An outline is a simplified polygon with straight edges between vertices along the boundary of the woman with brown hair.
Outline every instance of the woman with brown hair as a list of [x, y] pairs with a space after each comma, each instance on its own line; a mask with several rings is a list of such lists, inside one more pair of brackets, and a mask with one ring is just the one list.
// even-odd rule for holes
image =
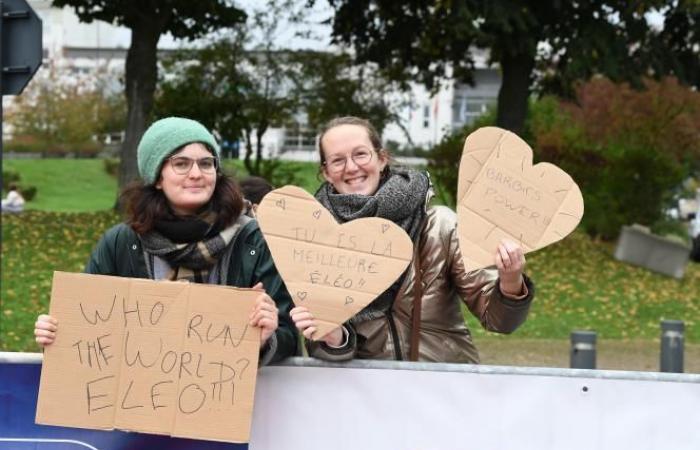
[[[315, 341], [307, 341], [310, 355], [327, 360], [344, 360], [356, 358], [478, 363], [478, 354], [461, 311], [460, 299], [488, 330], [503, 333], [512, 332], [525, 321], [534, 293], [534, 285], [523, 273], [525, 260], [522, 249], [517, 243], [503, 240], [494, 254], [494, 268], [467, 272], [464, 267], [456, 231], [456, 214], [445, 206], [427, 206], [433, 194], [427, 173], [393, 168], [389, 163], [389, 154], [382, 148], [379, 134], [368, 121], [354, 117], [344, 117], [330, 121], [319, 135], [319, 148], [322, 174], [326, 181], [316, 193], [317, 200], [327, 208], [340, 223], [363, 217], [381, 217], [392, 221], [404, 229], [414, 243], [414, 257], [406, 272], [381, 295], [342, 326]], [[306, 307], [295, 307], [290, 314], [300, 332], [309, 339], [316, 329], [316, 323], [312, 313]]]
[[[121, 197], [126, 209], [126, 221], [107, 231], [95, 248], [85, 269], [86, 273], [161, 280], [186, 280], [194, 282], [254, 288], [261, 291], [250, 317], [250, 325], [262, 328], [260, 365], [296, 354], [297, 337], [288, 315], [291, 299], [274, 265], [256, 221], [243, 213], [244, 202], [236, 182], [220, 170], [220, 149], [214, 138], [204, 126], [193, 120], [171, 117], [154, 122], [142, 137], [138, 149], [138, 166], [142, 181], [125, 189]], [[42, 346], [49, 345], [54, 341], [58, 323], [49, 315], [40, 315], [35, 326], [36, 342]]]

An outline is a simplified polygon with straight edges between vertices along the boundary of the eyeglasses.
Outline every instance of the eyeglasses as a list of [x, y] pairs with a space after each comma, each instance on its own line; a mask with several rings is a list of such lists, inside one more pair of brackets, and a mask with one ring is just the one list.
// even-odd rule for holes
[[195, 162], [201, 172], [210, 174], [216, 172], [217, 166], [217, 160], [213, 157], [206, 157], [197, 159], [181, 156], [173, 156], [169, 158], [170, 164], [176, 174], [183, 175], [188, 174], [192, 168]]
[[[358, 166], [364, 166], [370, 163], [373, 157], [374, 151], [366, 149], [360, 149], [353, 152], [349, 158]], [[345, 170], [348, 158], [341, 156], [335, 156], [324, 162], [324, 164], [330, 173], [339, 173]]]

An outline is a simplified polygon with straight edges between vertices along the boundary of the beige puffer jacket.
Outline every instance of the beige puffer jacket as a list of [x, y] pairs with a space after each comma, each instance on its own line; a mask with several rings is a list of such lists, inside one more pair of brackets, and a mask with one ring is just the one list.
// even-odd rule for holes
[[[461, 311], [460, 298], [487, 330], [509, 334], [525, 321], [534, 293], [532, 282], [525, 276], [527, 292], [520, 298], [512, 300], [503, 296], [497, 284], [497, 271], [493, 269], [478, 270], [467, 273], [464, 268], [456, 231], [456, 215], [449, 207], [435, 206], [428, 209], [418, 248], [419, 262], [414, 259], [400, 288], [390, 313], [378, 318], [357, 323], [354, 319], [344, 325], [349, 333], [347, 345], [340, 348], [332, 348], [321, 342], [308, 342], [307, 346], [310, 356], [332, 361], [342, 361], [354, 358], [367, 359], [397, 359], [408, 360], [414, 298], [417, 294], [416, 281], [422, 280], [422, 301], [419, 346], [419, 361], [466, 363], [479, 363], [479, 357]], [[416, 265], [421, 273], [416, 275]]]

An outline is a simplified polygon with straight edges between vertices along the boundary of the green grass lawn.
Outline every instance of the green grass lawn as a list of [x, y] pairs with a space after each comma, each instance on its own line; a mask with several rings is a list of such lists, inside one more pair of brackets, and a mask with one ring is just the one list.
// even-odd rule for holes
[[68, 212], [74, 212], [97, 211], [112, 208], [115, 202], [117, 190], [117, 180], [105, 172], [103, 160], [99, 159], [51, 159], [33, 160], [3, 160], [3, 170], [18, 172], [21, 176], [20, 185], [37, 187], [37, 194], [34, 199], [26, 204], [26, 209], [33, 209], [45, 211]]
[[[536, 297], [528, 321], [515, 333], [515, 337], [566, 340], [573, 329], [596, 330], [600, 339], [658, 339], [660, 319], [678, 319], [686, 321], [686, 340], [690, 343], [700, 343], [700, 264], [690, 264], [683, 279], [677, 280], [618, 262], [612, 258], [613, 244], [594, 242], [582, 233], [576, 232], [561, 242], [528, 256], [528, 272], [536, 284]], [[121, 219], [111, 211], [89, 211], [109, 208], [114, 201], [115, 187], [111, 196], [104, 194], [110, 178], [96, 167], [100, 161], [45, 160], [41, 161], [4, 161], [6, 169], [17, 167], [26, 183], [37, 185], [42, 196], [41, 176], [34, 174], [62, 173], [63, 177], [43, 186], [44, 205], [62, 204], [69, 201], [67, 191], [74, 197], [70, 204], [82, 213], [29, 211], [19, 215], [5, 215], [2, 219], [2, 275], [0, 315], [0, 350], [23, 351], [36, 351], [32, 334], [35, 315], [48, 309], [52, 271], [81, 271], [91, 249], [105, 230]], [[292, 168], [306, 178], [303, 187], [312, 192], [318, 184], [315, 166], [301, 164]], [[476, 336], [486, 335], [471, 315], [467, 314], [469, 323]], [[81, 188], [68, 191], [66, 185], [76, 184], [80, 179]], [[103, 200], [93, 202], [90, 197], [104, 195]], [[96, 180], [89, 181], [86, 173], [91, 171]], [[55, 208], [64, 211], [70, 208]]]
[[[35, 159], [33, 160], [3, 160], [3, 170], [18, 172], [21, 177], [20, 185], [37, 187], [38, 191], [36, 197], [26, 204], [26, 209], [59, 212], [83, 212], [100, 211], [113, 208], [117, 193], [117, 179], [106, 173], [102, 159]], [[317, 165], [313, 163], [289, 162], [285, 163], [284, 172], [293, 174], [296, 184], [313, 193], [321, 183], [317, 177]], [[241, 160], [228, 160], [224, 162], [224, 169], [238, 179], [248, 175]]]
[[[660, 321], [664, 319], [684, 320], [686, 328], [686, 341], [700, 343], [700, 264], [692, 263], [688, 265], [683, 279], [678, 280], [620, 262], [613, 258], [614, 244], [596, 242], [580, 231], [576, 231], [562, 241], [532, 254], [526, 255], [528, 262], [527, 272], [536, 283], [536, 298], [527, 321], [516, 333], [517, 337], [529, 338], [568, 339], [571, 330], [592, 330], [597, 332], [599, 339], [657, 339], [660, 335]], [[469, 322], [476, 336], [487, 334], [470, 315]]]

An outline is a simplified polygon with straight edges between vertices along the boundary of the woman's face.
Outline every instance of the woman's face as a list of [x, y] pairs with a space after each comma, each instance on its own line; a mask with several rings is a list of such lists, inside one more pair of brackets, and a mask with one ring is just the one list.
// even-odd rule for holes
[[352, 194], [373, 195], [378, 189], [382, 170], [386, 167], [388, 161], [384, 152], [377, 152], [372, 145], [368, 132], [365, 128], [359, 125], [344, 124], [332, 128], [325, 133], [322, 138], [322, 144], [325, 160], [323, 167], [323, 173], [325, 180], [332, 184], [336, 191], [342, 194]]
[[211, 199], [217, 181], [216, 166], [212, 160], [214, 157], [204, 144], [198, 143], [192, 143], [185, 146], [165, 160], [160, 173], [160, 178], [155, 187], [162, 190], [174, 212], [179, 215], [193, 215]]

